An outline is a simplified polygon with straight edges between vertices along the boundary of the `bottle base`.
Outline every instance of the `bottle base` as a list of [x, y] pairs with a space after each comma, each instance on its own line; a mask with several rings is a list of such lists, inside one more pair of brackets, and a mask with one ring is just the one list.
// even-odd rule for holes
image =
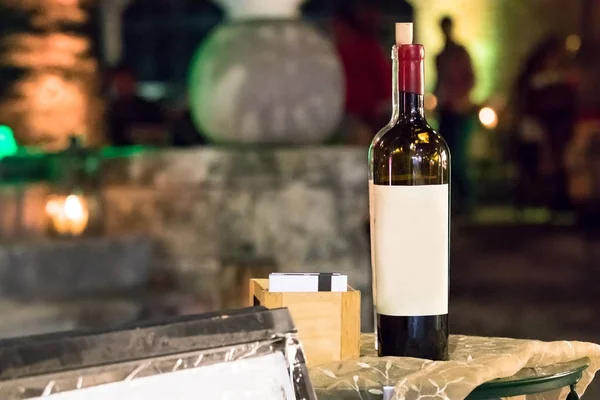
[[423, 316], [393, 316], [377, 314], [377, 348], [379, 357], [390, 356], [419, 358], [437, 361], [444, 361], [448, 359], [448, 314], [443, 315]]

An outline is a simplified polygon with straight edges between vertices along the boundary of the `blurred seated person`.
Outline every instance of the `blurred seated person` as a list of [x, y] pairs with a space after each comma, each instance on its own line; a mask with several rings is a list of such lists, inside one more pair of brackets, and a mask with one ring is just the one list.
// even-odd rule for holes
[[577, 81], [577, 116], [574, 130], [574, 134], [565, 150], [564, 161], [567, 172], [569, 195], [579, 218], [579, 225], [589, 243], [596, 243], [597, 256], [594, 261], [598, 267], [600, 259], [600, 248], [597, 244], [600, 239], [600, 95], [597, 90], [600, 83], [600, 77], [597, 72], [600, 65], [600, 57], [595, 56], [580, 65]]
[[109, 86], [111, 97], [108, 109], [108, 125], [109, 131], [108, 136], [113, 146], [144, 145], [154, 145], [158, 146], [168, 144], [168, 132], [165, 112], [159, 104], [148, 101], [138, 96], [136, 92], [137, 84], [134, 76], [131, 70], [123, 65], [114, 69], [110, 74]]
[[[535, 168], [538, 172], [532, 177], [539, 182], [543, 179], [548, 189], [547, 206], [555, 211], [569, 208], [570, 202], [567, 193], [565, 170], [562, 162], [565, 149], [572, 137], [576, 112], [576, 86], [570, 70], [562, 39], [554, 37], [548, 37], [532, 50], [517, 81], [517, 94], [515, 107], [518, 111], [521, 124], [535, 124], [540, 133], [536, 141], [522, 134], [521, 149], [531, 148], [528, 152], [521, 155], [521, 169], [525, 171]], [[529, 166], [525, 159], [529, 159]]]
[[593, 219], [600, 222], [600, 115], [585, 116], [578, 124], [573, 137], [566, 149], [564, 159], [565, 165], [569, 175], [569, 193], [574, 203], [578, 206], [579, 210], [588, 211], [594, 211], [595, 216]]
[[391, 113], [391, 65], [389, 53], [385, 52], [377, 37], [377, 30], [380, 24], [381, 12], [376, 0], [343, 0], [338, 7], [333, 26], [333, 38], [340, 57], [345, 75], [346, 94], [345, 109], [347, 118], [353, 121], [352, 125], [359, 126], [346, 141], [353, 144], [368, 145], [377, 131], [387, 124]]
[[600, 111], [588, 112], [580, 116], [575, 133], [565, 152], [565, 165], [568, 176], [568, 186], [570, 198], [574, 205], [578, 221], [578, 226], [583, 236], [584, 242], [584, 253], [588, 271], [586, 277], [600, 278]]
[[522, 210], [527, 206], [539, 206], [548, 205], [548, 200], [551, 196], [550, 188], [551, 184], [552, 156], [550, 151], [548, 135], [544, 126], [535, 110], [536, 104], [532, 83], [537, 73], [541, 69], [549, 51], [545, 43], [532, 50], [521, 68], [516, 80], [512, 100], [515, 111], [514, 128], [515, 134], [514, 151], [518, 168], [519, 178], [517, 185], [516, 198], [517, 208]]

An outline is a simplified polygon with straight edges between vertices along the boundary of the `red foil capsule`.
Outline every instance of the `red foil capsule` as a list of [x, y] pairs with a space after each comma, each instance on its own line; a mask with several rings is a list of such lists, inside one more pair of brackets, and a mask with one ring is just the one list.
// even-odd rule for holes
[[424, 95], [424, 59], [425, 51], [423, 45], [417, 44], [411, 44], [409, 45], [402, 45], [398, 46], [399, 74], [399, 90], [402, 92], [409, 92]]

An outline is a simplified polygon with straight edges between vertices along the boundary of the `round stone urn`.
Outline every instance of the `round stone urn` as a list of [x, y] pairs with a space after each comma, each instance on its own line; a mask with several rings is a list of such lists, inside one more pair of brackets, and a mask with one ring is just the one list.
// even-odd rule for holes
[[189, 84], [190, 105], [193, 118], [199, 129], [214, 143], [249, 144], [318, 144], [328, 139], [339, 125], [343, 112], [344, 86], [342, 69], [333, 45], [326, 37], [310, 25], [300, 20], [299, 6], [304, 0], [213, 0], [227, 10], [227, 20], [213, 31], [200, 47], [192, 63]]

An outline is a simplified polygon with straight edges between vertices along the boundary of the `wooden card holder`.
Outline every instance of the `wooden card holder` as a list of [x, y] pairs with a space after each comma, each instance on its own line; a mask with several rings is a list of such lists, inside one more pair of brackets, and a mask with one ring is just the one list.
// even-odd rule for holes
[[249, 305], [260, 305], [270, 308], [288, 307], [298, 331], [306, 354], [308, 366], [312, 367], [330, 362], [358, 358], [360, 354], [360, 292], [348, 287], [348, 292], [272, 293], [268, 291], [269, 283], [268, 279], [251, 279], [249, 291]]

